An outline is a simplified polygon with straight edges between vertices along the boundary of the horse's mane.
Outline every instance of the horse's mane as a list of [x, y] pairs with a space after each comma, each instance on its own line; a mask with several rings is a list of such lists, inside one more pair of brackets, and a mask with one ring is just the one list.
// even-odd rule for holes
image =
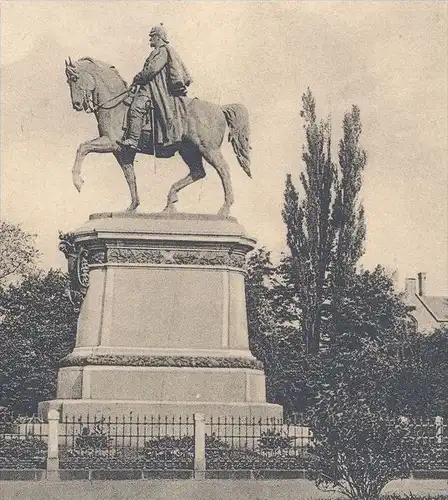
[[109, 91], [114, 92], [118, 90], [122, 86], [127, 87], [127, 83], [120, 75], [115, 67], [109, 64], [103, 62], [99, 60], [94, 59], [90, 57], [83, 57], [76, 62], [82, 67], [86, 67], [90, 72], [102, 79]]

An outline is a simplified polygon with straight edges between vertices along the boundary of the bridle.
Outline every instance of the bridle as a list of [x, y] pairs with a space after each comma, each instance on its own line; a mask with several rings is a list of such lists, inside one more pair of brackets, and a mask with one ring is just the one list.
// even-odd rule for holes
[[[131, 91], [131, 87], [117, 95], [101, 103], [95, 102], [95, 86], [92, 88], [84, 88], [78, 84], [79, 89], [83, 94], [84, 101], [87, 105], [87, 109], [84, 110], [88, 113], [92, 113], [101, 109], [109, 110], [114, 108], [123, 102], [126, 96]], [[66, 60], [66, 73], [69, 80], [76, 82], [79, 78], [79, 72], [77, 71], [70, 58], [68, 63]], [[82, 72], [89, 77], [96, 84], [95, 77], [87, 71]], [[106, 107], [107, 104], [122, 96], [124, 97], [110, 106]]]

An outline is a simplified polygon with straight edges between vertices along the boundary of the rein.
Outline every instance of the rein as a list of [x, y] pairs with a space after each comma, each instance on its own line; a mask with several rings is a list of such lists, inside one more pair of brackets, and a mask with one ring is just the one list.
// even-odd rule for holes
[[124, 96], [124, 95], [129, 93], [131, 89], [130, 87], [129, 89], [127, 89], [121, 93], [101, 103], [95, 104], [94, 102], [93, 107], [93, 111], [95, 111], [99, 109], [112, 109], [122, 102], [124, 100], [119, 101], [115, 104], [109, 107], [104, 107], [104, 105], [105, 105], [119, 97]]

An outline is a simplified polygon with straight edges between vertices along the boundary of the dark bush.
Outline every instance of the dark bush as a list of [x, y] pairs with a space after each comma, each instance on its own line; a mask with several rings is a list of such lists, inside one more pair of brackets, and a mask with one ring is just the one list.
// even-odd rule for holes
[[45, 468], [47, 453], [47, 444], [39, 439], [31, 436], [23, 438], [16, 436], [0, 436], [0, 469], [24, 469], [33, 468], [38, 469]]
[[151, 439], [146, 442], [143, 451], [144, 456], [143, 461], [144, 468], [151, 469], [192, 469], [194, 464], [194, 438], [190, 436], [175, 437], [171, 436], [164, 436]]

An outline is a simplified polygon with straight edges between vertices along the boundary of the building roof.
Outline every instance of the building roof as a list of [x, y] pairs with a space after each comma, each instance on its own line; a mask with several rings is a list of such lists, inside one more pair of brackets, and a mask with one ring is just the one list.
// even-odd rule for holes
[[437, 321], [442, 322], [448, 322], [448, 297], [436, 296], [426, 296], [416, 295], [416, 296], [434, 317]]

